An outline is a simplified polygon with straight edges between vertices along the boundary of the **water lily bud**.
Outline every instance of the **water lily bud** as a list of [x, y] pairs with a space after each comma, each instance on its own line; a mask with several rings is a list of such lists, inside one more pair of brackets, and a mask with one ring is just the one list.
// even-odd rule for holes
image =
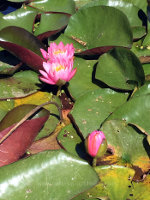
[[90, 134], [89, 134], [85, 141], [85, 145], [88, 153], [90, 156], [98, 158], [104, 155], [107, 149], [107, 141], [103, 132], [101, 131], [94, 131]]

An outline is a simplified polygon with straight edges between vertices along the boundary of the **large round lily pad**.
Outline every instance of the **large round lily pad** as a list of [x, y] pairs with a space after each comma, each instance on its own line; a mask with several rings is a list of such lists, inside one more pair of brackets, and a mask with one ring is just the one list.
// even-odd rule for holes
[[96, 7], [91, 7], [79, 10], [73, 15], [72, 15], [70, 19], [67, 27], [64, 34], [65, 37], [59, 38], [57, 40], [61, 40], [66, 43], [71, 41], [71, 39], [76, 49], [77, 54], [78, 53], [91, 54], [99, 54], [107, 51], [113, 47], [111, 46], [122, 46], [130, 48], [132, 44], [132, 34], [128, 19], [127, 18], [121, 11], [112, 7], [102, 6], [94, 6]]

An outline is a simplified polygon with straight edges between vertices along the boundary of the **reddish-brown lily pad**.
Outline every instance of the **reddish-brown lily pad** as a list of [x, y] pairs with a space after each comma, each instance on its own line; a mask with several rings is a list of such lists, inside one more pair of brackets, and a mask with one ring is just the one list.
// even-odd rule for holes
[[[10, 134], [0, 145], [0, 166], [3, 166], [11, 163], [16, 161], [25, 153], [27, 148], [29, 147], [40, 130], [48, 118], [49, 117], [49, 113], [47, 110], [43, 109], [31, 119], [27, 120], [23, 123]], [[7, 114], [1, 122], [1, 126], [0, 139], [1, 141], [8, 133], [16, 124], [16, 123], [20, 121], [20, 118], [30, 111], [31, 110], [37, 106], [31, 105], [24, 105], [15, 108]], [[1, 129], [4, 128], [3, 130]]]

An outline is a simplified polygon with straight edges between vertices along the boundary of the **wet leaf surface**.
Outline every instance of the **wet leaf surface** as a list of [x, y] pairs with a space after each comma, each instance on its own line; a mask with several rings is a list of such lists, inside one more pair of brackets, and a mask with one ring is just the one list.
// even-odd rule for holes
[[[52, 199], [63, 199], [68, 200], [72, 198], [78, 194], [90, 188], [96, 184], [99, 180], [97, 175], [95, 171], [89, 166], [87, 162], [71, 155], [67, 153], [62, 150], [56, 151], [46, 151], [32, 156], [26, 159], [21, 160], [11, 165], [1, 168], [0, 173], [0, 194], [2, 198], [10, 200], [12, 199], [17, 200], [26, 198], [35, 199], [41, 199], [45, 200]], [[16, 180], [14, 185], [12, 186], [12, 180]], [[55, 178], [56, 174], [58, 178]]]

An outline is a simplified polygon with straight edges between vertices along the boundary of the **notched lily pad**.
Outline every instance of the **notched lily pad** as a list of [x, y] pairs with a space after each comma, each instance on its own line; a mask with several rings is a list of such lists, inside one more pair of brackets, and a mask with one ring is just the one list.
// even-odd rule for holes
[[[91, 7], [79, 10], [73, 15], [72, 15], [70, 19], [67, 27], [64, 33], [64, 37], [59, 39], [58, 37], [58, 40], [64, 39], [62, 41], [65, 43], [72, 41], [76, 49], [76, 53], [88, 55], [86, 54], [100, 54], [106, 52], [115, 46], [121, 46], [130, 48], [132, 44], [132, 34], [128, 20], [126, 16], [120, 11], [119, 10], [112, 7], [102, 6], [94, 6], [96, 7]], [[119, 36], [118, 34], [119, 31]]]
[[[51, 36], [59, 32], [67, 26], [70, 16], [66, 15], [67, 14], [63, 14], [57, 13], [58, 14], [50, 13], [42, 13], [40, 18], [40, 22], [38, 27], [36, 29], [34, 33], [34, 35], [38, 37], [41, 41], [42, 40]], [[44, 22], [46, 21], [47, 23]]]
[[108, 53], [104, 54], [100, 57], [98, 65], [97, 65], [95, 78], [105, 83], [111, 87], [116, 88], [128, 90], [133, 90], [135, 86], [139, 87], [144, 83], [145, 79], [145, 77], [143, 69], [141, 64], [137, 57], [129, 50], [128, 49], [117, 47], [119, 48], [115, 48]]

